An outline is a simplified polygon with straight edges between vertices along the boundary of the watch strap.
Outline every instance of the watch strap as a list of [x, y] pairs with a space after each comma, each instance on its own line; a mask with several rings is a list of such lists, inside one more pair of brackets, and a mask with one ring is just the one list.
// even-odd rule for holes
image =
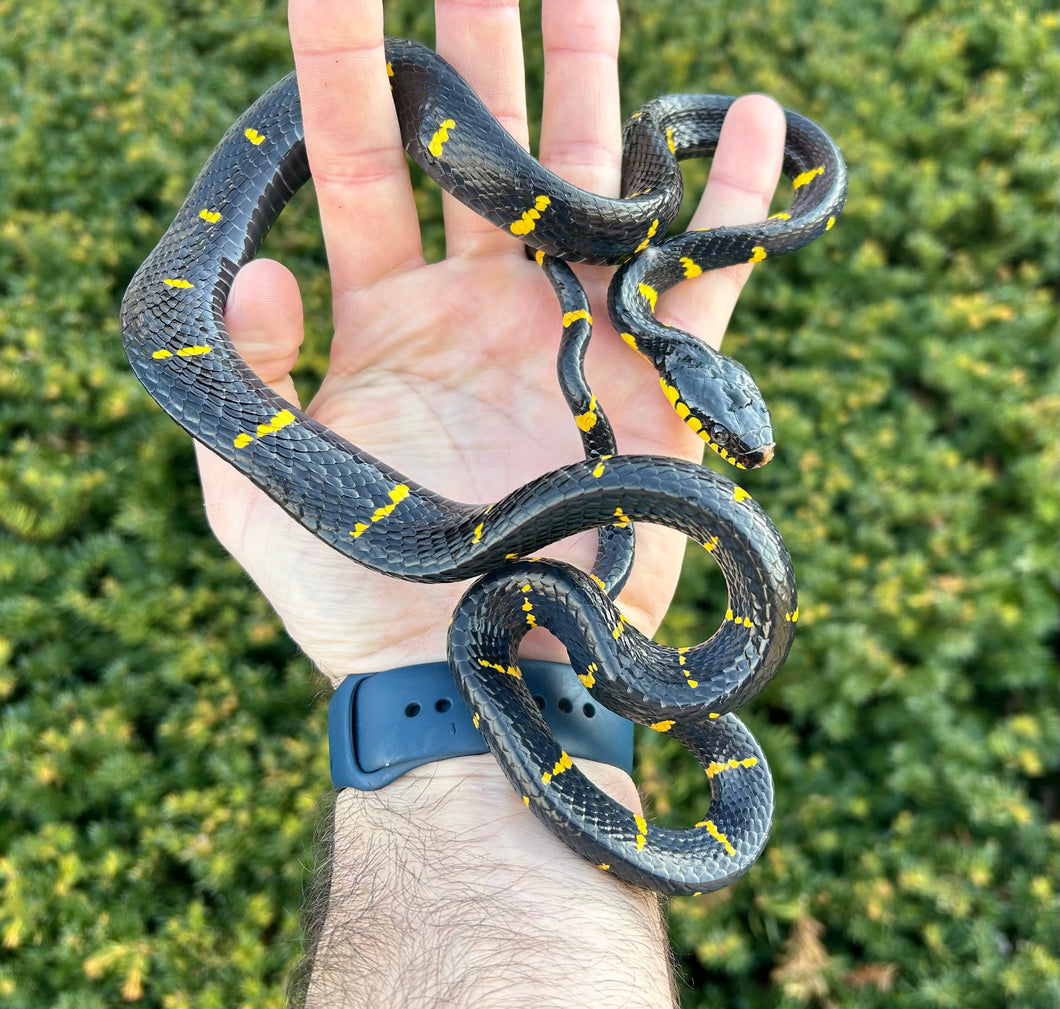
[[[329, 706], [329, 743], [332, 782], [335, 788], [379, 789], [414, 767], [433, 761], [489, 752], [455, 684], [447, 662], [435, 662], [345, 678], [336, 689]], [[592, 697], [568, 664], [531, 660], [519, 662], [524, 681], [541, 709], [543, 717], [565, 751], [572, 756], [611, 764], [631, 773], [633, 749], [633, 723], [611, 712]]]

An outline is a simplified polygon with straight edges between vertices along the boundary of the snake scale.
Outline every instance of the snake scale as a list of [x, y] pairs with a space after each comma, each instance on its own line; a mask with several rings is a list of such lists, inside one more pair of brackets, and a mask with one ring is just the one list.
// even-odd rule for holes
[[[547, 171], [506, 133], [464, 81], [435, 53], [409, 40], [386, 39], [388, 70], [406, 152], [458, 200], [530, 245], [555, 286], [565, 318], [560, 381], [582, 432], [586, 457], [540, 477], [490, 505], [457, 503], [416, 484], [277, 397], [240, 359], [224, 330], [223, 311], [235, 274], [251, 258], [292, 194], [309, 179], [296, 76], [286, 76], [247, 110], [220, 141], [168, 230], [135, 275], [122, 302], [121, 328], [128, 361], [149, 393], [187, 432], [239, 469], [318, 537], [356, 562], [395, 577], [425, 582], [475, 579], [455, 612], [449, 631], [449, 660], [457, 685], [480, 730], [524, 803], [573, 849], [622, 880], [665, 893], [696, 894], [726, 886], [751, 866], [765, 845], [773, 817], [773, 783], [760, 747], [733, 711], [759, 693], [784, 663], [799, 611], [789, 555], [774, 525], [743, 489], [710, 469], [671, 458], [617, 455], [613, 435], [579, 368], [591, 325], [582, 290], [566, 262], [619, 264], [609, 292], [609, 312], [620, 336], [656, 367], [663, 391], [679, 414], [720, 456], [741, 469], [762, 465], [773, 452], [772, 428], [758, 388], [742, 366], [653, 317], [660, 293], [699, 272], [794, 251], [830, 228], [846, 199], [845, 168], [835, 144], [812, 122], [789, 111], [783, 169], [795, 188], [787, 211], [754, 226], [666, 234], [683, 198], [679, 158], [712, 155], [731, 97], [671, 95], [648, 102], [625, 125], [622, 197], [610, 199], [577, 189]], [[516, 651], [529, 626], [547, 626], [566, 646], [575, 672], [601, 703], [679, 741], [701, 762], [709, 782], [710, 802], [701, 821], [683, 830], [650, 824], [594, 788], [556, 743], [520, 677]], [[611, 600], [630, 570], [634, 522], [658, 523], [681, 531], [710, 551], [724, 574], [729, 593], [727, 616], [707, 642], [679, 650], [656, 644], [627, 623]], [[599, 530], [600, 548], [592, 573], [532, 556], [548, 544], [581, 530]]]

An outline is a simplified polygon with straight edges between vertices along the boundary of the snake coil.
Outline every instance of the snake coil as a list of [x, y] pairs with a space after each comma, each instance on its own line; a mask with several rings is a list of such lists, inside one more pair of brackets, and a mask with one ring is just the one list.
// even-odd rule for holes
[[[360, 564], [395, 577], [425, 582], [476, 579], [456, 610], [449, 633], [449, 659], [458, 687], [491, 749], [527, 806], [576, 851], [626, 881], [666, 893], [695, 894], [723, 887], [745, 872], [760, 854], [771, 828], [774, 786], [757, 741], [732, 712], [765, 688], [787, 657], [799, 611], [790, 560], [776, 528], [743, 489], [710, 470], [676, 459], [616, 455], [610, 428], [579, 367], [591, 327], [582, 290], [565, 261], [620, 264], [609, 292], [609, 314], [622, 338], [656, 366], [663, 391], [685, 422], [734, 467], [750, 468], [769, 461], [773, 432], [757, 386], [741, 365], [654, 319], [655, 300], [664, 290], [702, 271], [794, 251], [831, 227], [846, 197], [845, 169], [837, 148], [816, 125], [790, 111], [783, 168], [796, 190], [789, 210], [761, 224], [665, 236], [683, 196], [678, 159], [713, 154], [730, 97], [679, 95], [658, 98], [635, 112], [625, 127], [622, 198], [610, 199], [577, 189], [547, 171], [507, 134], [461, 78], [439, 56], [410, 40], [386, 39], [388, 69], [406, 153], [455, 197], [531, 246], [552, 281], [567, 319], [560, 359], [561, 384], [576, 417], [595, 420], [582, 431], [586, 458], [542, 476], [488, 507], [454, 502], [417, 485], [279, 398], [240, 360], [224, 328], [223, 311], [235, 274], [251, 258], [292, 194], [309, 178], [297, 84], [292, 73], [255, 102], [224, 135], [162, 239], [134, 276], [121, 307], [121, 331], [130, 366], [151, 395], [184, 430], [239, 469], [320, 539]], [[521, 679], [516, 656], [520, 639], [531, 626], [546, 626], [565, 643], [577, 675], [602, 703], [680, 741], [704, 766], [713, 797], [702, 821], [681, 831], [648, 823], [596, 789], [556, 744]], [[726, 618], [709, 641], [677, 650], [656, 644], [628, 624], [610, 599], [627, 577], [633, 554], [632, 522], [672, 526], [703, 545], [719, 563], [730, 593]], [[525, 558], [565, 535], [599, 529], [599, 556], [590, 574], [560, 563]]]

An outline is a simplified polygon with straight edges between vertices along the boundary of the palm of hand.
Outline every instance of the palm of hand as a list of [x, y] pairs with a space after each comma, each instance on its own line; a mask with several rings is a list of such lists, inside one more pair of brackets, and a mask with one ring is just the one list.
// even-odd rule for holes
[[[561, 396], [555, 372], [561, 324], [558, 303], [542, 271], [515, 246], [500, 255], [452, 258], [389, 276], [347, 300], [340, 313], [347, 320], [334, 338], [329, 373], [307, 412], [421, 485], [459, 501], [492, 502], [531, 479], [583, 457], [576, 426]], [[291, 633], [322, 670], [335, 678], [364, 663], [401, 665], [409, 655], [444, 657], [444, 625], [466, 585], [418, 585], [374, 574], [339, 555], [301, 528], [246, 481], [201, 449], [210, 518], [218, 534], [267, 593]], [[589, 370], [602, 405], [615, 426], [623, 453], [656, 453], [698, 458], [703, 446], [671, 412], [649, 367], [616, 336], [605, 315], [607, 269], [585, 270], [595, 323]], [[639, 529], [638, 564], [620, 602], [631, 621], [650, 632], [657, 625], [669, 600], [679, 567], [683, 540], [665, 529]], [[260, 262], [243, 271], [230, 304], [229, 325], [238, 334], [240, 305], [295, 294], [275, 263]], [[587, 534], [543, 552], [588, 568], [595, 554], [595, 535]], [[530, 639], [528, 654], [557, 655], [554, 643]], [[276, 388], [293, 401], [289, 380]], [[286, 311], [301, 316], [297, 299]]]

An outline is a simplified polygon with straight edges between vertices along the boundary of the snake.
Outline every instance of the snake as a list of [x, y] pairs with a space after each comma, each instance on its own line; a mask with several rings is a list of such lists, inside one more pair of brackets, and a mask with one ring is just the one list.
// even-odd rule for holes
[[[128, 363], [149, 394], [186, 432], [234, 466], [325, 543], [366, 568], [415, 582], [472, 581], [451, 618], [446, 646], [454, 680], [478, 728], [525, 806], [572, 849], [619, 880], [665, 894], [696, 895], [728, 886], [752, 866], [765, 846], [774, 818], [774, 786], [764, 753], [735, 712], [769, 684], [788, 656], [798, 618], [797, 592], [790, 556], [776, 527], [749, 494], [725, 474], [694, 462], [661, 456], [623, 455], [580, 366], [593, 319], [571, 263], [615, 265], [607, 312], [621, 338], [655, 368], [662, 392], [684, 422], [734, 470], [763, 466], [774, 452], [774, 435], [761, 392], [743, 365], [655, 318], [656, 301], [664, 291], [701, 272], [796, 251], [831, 228], [845, 201], [846, 175], [839, 149], [815, 123], [789, 110], [782, 170], [794, 186], [789, 208], [758, 224], [669, 234], [683, 196], [680, 160], [713, 155], [732, 97], [686, 94], [658, 97], [635, 111], [624, 126], [621, 196], [607, 197], [579, 189], [549, 171], [507, 133], [463, 79], [439, 55], [413, 40], [386, 38], [387, 69], [405, 152], [442, 188], [524, 244], [551, 279], [563, 314], [559, 380], [583, 437], [584, 455], [488, 504], [453, 501], [418, 484], [277, 396], [240, 358], [225, 329], [223, 314], [233, 278], [255, 254], [290, 197], [310, 178], [296, 75], [288, 74], [250, 106], [221, 138], [168, 229], [136, 272], [121, 303], [120, 326]], [[687, 828], [659, 825], [618, 803], [591, 783], [551, 734], [522, 679], [518, 662], [519, 641], [534, 626], [547, 627], [566, 647], [573, 670], [600, 703], [679, 742], [706, 772], [703, 818]], [[729, 593], [725, 617], [706, 641], [680, 649], [656, 643], [626, 620], [614, 599], [632, 565], [634, 523], [672, 527], [702, 546], [720, 566]], [[590, 572], [539, 556], [541, 550], [563, 537], [592, 529], [600, 536], [597, 558]]]

